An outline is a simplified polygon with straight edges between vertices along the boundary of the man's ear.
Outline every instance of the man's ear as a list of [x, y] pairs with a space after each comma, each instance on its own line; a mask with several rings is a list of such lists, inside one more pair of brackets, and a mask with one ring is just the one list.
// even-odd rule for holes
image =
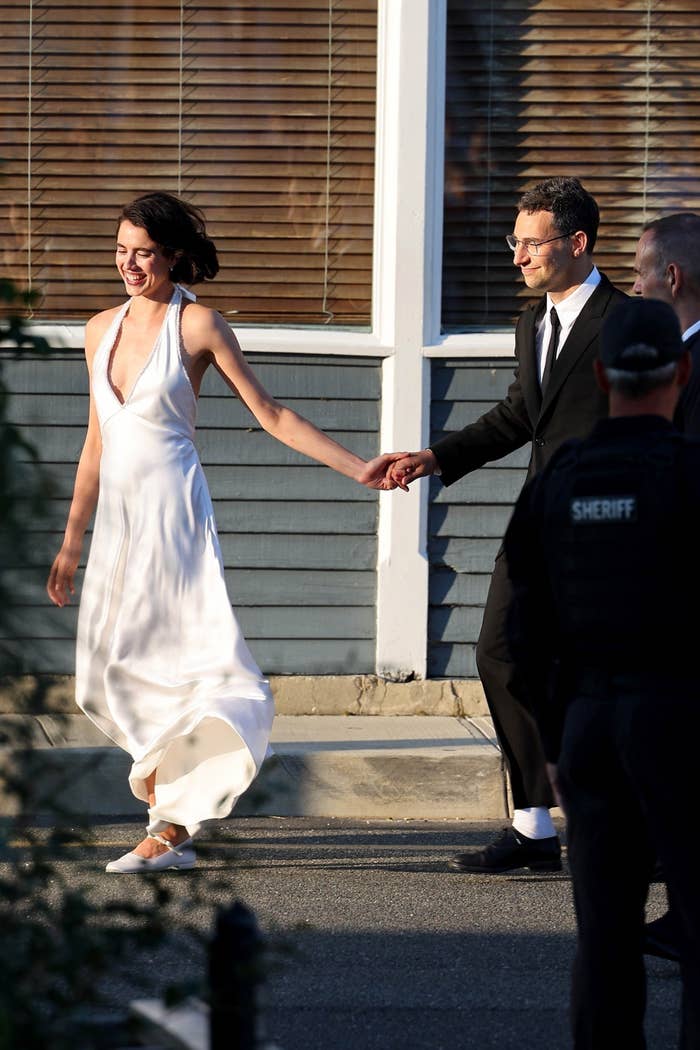
[[599, 358], [596, 358], [593, 363], [595, 377], [598, 387], [607, 395], [610, 391], [610, 386], [606, 371], [604, 366]]
[[574, 257], [579, 257], [587, 252], [588, 248], [588, 238], [586, 233], [582, 230], [578, 230], [571, 235], [572, 239], [572, 249]]
[[672, 298], [676, 298], [683, 288], [684, 281], [682, 269], [677, 263], [672, 262], [667, 265], [665, 278], [668, 283]]

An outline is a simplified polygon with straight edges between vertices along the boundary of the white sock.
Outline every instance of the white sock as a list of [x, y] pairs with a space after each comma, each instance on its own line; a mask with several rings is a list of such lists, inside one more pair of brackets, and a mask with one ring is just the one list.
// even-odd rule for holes
[[530, 839], [537, 840], [556, 836], [557, 833], [547, 807], [540, 806], [514, 810], [513, 827], [517, 832]]

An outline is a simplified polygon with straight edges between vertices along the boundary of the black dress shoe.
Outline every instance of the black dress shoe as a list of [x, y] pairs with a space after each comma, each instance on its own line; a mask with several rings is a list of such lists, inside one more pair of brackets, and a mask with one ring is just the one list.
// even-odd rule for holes
[[677, 941], [675, 922], [668, 911], [658, 919], [646, 924], [644, 928], [643, 950], [644, 954], [666, 959], [675, 962], [680, 962], [680, 954]]
[[525, 867], [534, 872], [557, 872], [561, 870], [561, 849], [558, 837], [554, 836], [538, 840], [530, 839], [510, 827], [504, 829], [499, 837], [484, 849], [457, 854], [447, 862], [452, 870], [465, 873], [502, 873]]

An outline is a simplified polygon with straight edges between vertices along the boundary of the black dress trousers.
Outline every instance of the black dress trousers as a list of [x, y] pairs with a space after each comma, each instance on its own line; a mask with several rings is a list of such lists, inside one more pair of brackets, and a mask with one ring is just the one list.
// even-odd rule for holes
[[507, 635], [507, 617], [512, 595], [512, 588], [508, 574], [506, 557], [502, 549], [495, 562], [476, 651], [477, 666], [499, 741], [507, 763], [515, 809], [536, 806], [552, 807], [555, 803], [546, 773], [544, 754], [539, 731], [531, 708], [525, 697], [519, 678], [517, 667], [511, 656]]

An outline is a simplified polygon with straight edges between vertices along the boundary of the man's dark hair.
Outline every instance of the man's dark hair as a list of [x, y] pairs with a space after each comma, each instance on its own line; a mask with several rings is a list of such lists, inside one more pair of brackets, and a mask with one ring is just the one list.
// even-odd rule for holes
[[587, 234], [587, 252], [591, 253], [595, 245], [599, 223], [599, 210], [596, 201], [583, 187], [576, 177], [556, 176], [542, 181], [523, 193], [518, 203], [518, 211], [530, 213], [541, 211], [550, 211], [553, 215], [554, 225], [563, 235], [581, 230]]
[[679, 265], [687, 282], [696, 294], [700, 294], [700, 216], [691, 211], [676, 213], [647, 222], [643, 228], [643, 232], [650, 231], [653, 235], [653, 247], [656, 263], [656, 272], [663, 273], [671, 262]]

